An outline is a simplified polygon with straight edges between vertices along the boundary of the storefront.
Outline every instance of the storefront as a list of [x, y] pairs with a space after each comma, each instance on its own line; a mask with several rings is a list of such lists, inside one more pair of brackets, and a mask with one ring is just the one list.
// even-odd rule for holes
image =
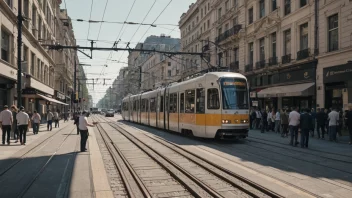
[[15, 83], [17, 79], [17, 70], [11, 67], [6, 63], [4, 61], [0, 60], [0, 107], [0, 111], [2, 110], [4, 105], [6, 105], [11, 106], [11, 105], [16, 103], [15, 99], [15, 95], [14, 95], [16, 91], [15, 87]]
[[352, 63], [348, 63], [346, 64], [324, 68], [323, 71], [324, 77], [323, 75], [323, 80], [325, 91], [325, 108], [336, 108], [339, 110], [347, 110], [349, 104], [352, 104]]
[[273, 109], [271, 108], [280, 109], [285, 108], [285, 109], [296, 106], [302, 109], [315, 107], [315, 94], [316, 60], [302, 65], [297, 65], [282, 69], [276, 69], [276, 70], [269, 68], [265, 72], [253, 75], [248, 77], [251, 88], [251, 96], [252, 104], [258, 104], [258, 107], [268, 109]]
[[62, 103], [63, 104], [53, 104], [53, 110], [57, 111], [55, 110], [57, 110], [61, 113], [65, 111], [65, 106], [67, 105], [65, 99], [66, 101], [66, 98], [64, 94], [62, 92], [55, 90], [54, 99]]

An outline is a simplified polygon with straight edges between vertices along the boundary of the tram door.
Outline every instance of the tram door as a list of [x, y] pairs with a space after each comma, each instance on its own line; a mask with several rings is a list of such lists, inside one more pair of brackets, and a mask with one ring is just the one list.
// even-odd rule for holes
[[205, 89], [203, 88], [198, 88], [196, 91], [196, 130], [198, 133], [198, 134], [203, 136], [206, 135], [206, 123], [205, 104]]
[[164, 113], [165, 111], [164, 116], [165, 124], [164, 126], [166, 130], [169, 130], [169, 105], [170, 103], [169, 98], [170, 100], [169, 93], [169, 89], [165, 89], [165, 106]]

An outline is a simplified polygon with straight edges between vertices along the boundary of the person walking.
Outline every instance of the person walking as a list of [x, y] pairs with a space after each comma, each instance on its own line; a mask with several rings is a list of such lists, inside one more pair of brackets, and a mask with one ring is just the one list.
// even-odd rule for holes
[[57, 128], [58, 127], [59, 129], [59, 111], [58, 110], [54, 112], [53, 115], [54, 115], [53, 119], [55, 123], [55, 128]]
[[291, 108], [294, 109], [290, 112], [289, 117], [289, 126], [291, 137], [290, 141], [290, 145], [294, 146], [298, 146], [296, 145], [299, 144], [298, 139], [298, 127], [300, 123], [300, 114], [298, 113], [298, 109], [297, 107], [295, 108]]
[[275, 115], [275, 132], [280, 134], [281, 118], [279, 110], [278, 110]]
[[74, 123], [76, 126], [77, 130], [77, 134], [78, 136], [80, 131], [79, 128], [79, 115], [80, 114], [76, 113], [74, 115]]
[[309, 137], [309, 133], [312, 127], [313, 123], [313, 119], [308, 109], [304, 109], [303, 113], [300, 115], [300, 119], [301, 137], [301, 148], [308, 148]]
[[261, 133], [264, 133], [265, 130], [267, 130], [268, 124], [267, 119], [268, 115], [266, 111], [265, 110], [264, 108], [261, 113], [262, 114], [261, 123], [262, 123], [261, 126]]
[[[6, 106], [5, 104], [4, 109], [0, 114], [0, 125], [2, 129], [2, 143], [4, 146], [5, 142], [5, 138], [7, 138], [7, 143], [9, 146], [10, 144], [10, 138], [11, 128], [13, 121], [13, 116], [11, 111], [9, 110], [7, 104]], [[7, 134], [7, 137], [6, 136]]]
[[53, 114], [49, 108], [47, 115], [47, 129], [48, 131], [52, 131], [52, 123], [54, 115]]
[[270, 110], [268, 110], [267, 117], [267, 121], [268, 125], [267, 128], [267, 132], [269, 132], [272, 128], [272, 114]]
[[68, 112], [66, 112], [68, 111], [64, 112], [64, 122], [68, 121]]
[[260, 123], [262, 116], [260, 109], [259, 107], [256, 112], [256, 129], [260, 129]]
[[86, 144], [88, 137], [88, 126], [93, 127], [94, 127], [96, 123], [90, 124], [86, 116], [87, 116], [87, 112], [85, 111], [83, 111], [83, 113], [79, 118], [79, 124], [78, 122], [79, 129], [81, 136], [81, 140], [80, 144], [81, 152], [85, 152], [87, 150], [86, 148]]
[[335, 108], [328, 114], [329, 126], [329, 140], [332, 141], [337, 141], [336, 138], [337, 129], [338, 125], [339, 118], [339, 114], [336, 110]]
[[12, 105], [11, 108], [12, 113], [13, 117], [12, 129], [14, 133], [14, 134], [15, 143], [17, 143], [19, 139], [19, 131], [17, 125], [16, 114], [17, 116], [18, 111], [17, 107], [14, 105]]
[[312, 118], [312, 124], [311, 133], [311, 137], [314, 137], [315, 130], [316, 126], [315, 127], [316, 119], [316, 113], [314, 108], [311, 108], [310, 114]]
[[324, 111], [324, 108], [320, 109], [318, 109], [318, 113], [316, 115], [317, 127], [317, 131], [318, 139], [322, 138], [323, 139], [324, 139], [325, 129], [325, 125], [327, 124], [325, 124], [327, 119], [326, 115]]
[[36, 112], [38, 111], [34, 111], [34, 113], [32, 117], [31, 118], [32, 122], [33, 120], [33, 130], [34, 134], [38, 134], [41, 120], [41, 117], [39, 113]]
[[29, 115], [24, 111], [24, 107], [20, 107], [20, 112], [17, 114], [16, 119], [17, 117], [17, 122], [19, 130], [20, 138], [21, 145], [25, 145], [26, 143], [26, 134], [28, 130], [29, 125], [30, 127], [30, 122]]
[[351, 146], [352, 142], [352, 105], [350, 105], [349, 108], [349, 110], [346, 115], [346, 120], [349, 133], [350, 141], [349, 143]]
[[283, 137], [287, 137], [288, 135], [288, 123], [289, 125], [288, 119], [288, 115], [285, 109], [283, 109], [280, 115], [280, 118], [282, 130], [281, 136]]
[[255, 124], [256, 116], [256, 112], [254, 107], [251, 108], [250, 117], [250, 130], [252, 130], [254, 128]]

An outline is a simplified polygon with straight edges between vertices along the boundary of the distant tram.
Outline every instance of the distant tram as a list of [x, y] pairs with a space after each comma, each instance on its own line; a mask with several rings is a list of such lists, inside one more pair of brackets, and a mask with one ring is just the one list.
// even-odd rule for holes
[[213, 72], [182, 82], [173, 84], [167, 87], [135, 95], [130, 95], [124, 98], [122, 102], [122, 116], [124, 120], [142, 124], [162, 129], [205, 138], [245, 138], [248, 136], [249, 124], [249, 96], [248, 85], [246, 77], [238, 73], [226, 72]]

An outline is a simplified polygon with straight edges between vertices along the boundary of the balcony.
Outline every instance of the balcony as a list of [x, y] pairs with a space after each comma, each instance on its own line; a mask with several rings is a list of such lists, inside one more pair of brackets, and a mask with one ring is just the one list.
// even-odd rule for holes
[[269, 59], [269, 66], [273, 66], [278, 64], [278, 60], [277, 57], [272, 57], [270, 58]]
[[245, 72], [248, 72], [253, 71], [253, 64], [247, 64], [249, 65], [245, 65]]
[[260, 69], [264, 68], [266, 63], [265, 60], [261, 60], [261, 61], [256, 62], [256, 69]]
[[229, 68], [230, 72], [237, 72], [239, 69], [239, 61], [235, 61], [231, 63], [230, 64]]
[[301, 60], [305, 59], [309, 57], [309, 48], [307, 49], [301, 50], [297, 52], [297, 60]]
[[282, 64], [286, 64], [291, 62], [291, 54], [287, 54], [287, 55], [282, 56]]
[[215, 42], [217, 43], [221, 42], [225, 40], [231, 36], [238, 34], [238, 32], [242, 29], [242, 25], [240, 24], [236, 24], [238, 25], [234, 25], [231, 29], [225, 31], [225, 32], [221, 34], [217, 37], [216, 36]]

